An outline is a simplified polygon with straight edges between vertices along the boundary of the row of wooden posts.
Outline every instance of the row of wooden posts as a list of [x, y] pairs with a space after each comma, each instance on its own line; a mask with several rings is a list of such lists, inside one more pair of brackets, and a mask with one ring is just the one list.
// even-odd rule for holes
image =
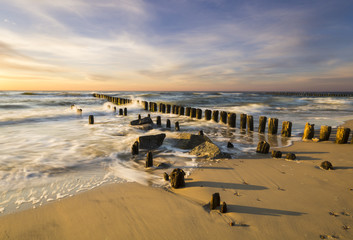
[[351, 92], [342, 93], [324, 92], [266, 92], [266, 94], [276, 95], [283, 96], [295, 96], [312, 97], [310, 96], [317, 97], [352, 97], [353, 95], [353, 93]]
[[[194, 108], [168, 104], [143, 101], [138, 101], [146, 111], [189, 116], [190, 118], [201, 119], [203, 118], [203, 111], [199, 108]], [[220, 122], [224, 124], [228, 124], [229, 127], [234, 128], [236, 127], [236, 114], [234, 113], [223, 111], [206, 109], [204, 112], [204, 119], [208, 121], [212, 120], [216, 122]], [[254, 123], [252, 115], [240, 114], [240, 129], [251, 131], [254, 131]], [[350, 128], [339, 127], [337, 130], [336, 138], [335, 142], [339, 144], [343, 144], [348, 142], [350, 132]], [[123, 98], [113, 97], [107, 95], [94, 93], [94, 97], [106, 99], [111, 102], [117, 104], [125, 104], [132, 103], [132, 100]], [[268, 118], [268, 134], [273, 135], [277, 135], [278, 131], [278, 118]], [[306, 123], [303, 136], [303, 140], [310, 140], [314, 138], [314, 124]], [[281, 137], [291, 137], [292, 126], [292, 122], [288, 121], [283, 121], [282, 124]], [[328, 141], [331, 133], [331, 126], [321, 126], [319, 141]], [[259, 116], [259, 122], [258, 133], [265, 133], [267, 118], [266, 116]], [[124, 110], [120, 109], [118, 114], [127, 116], [127, 110], [125, 107]], [[160, 125], [160, 118], [157, 117], [157, 125]], [[177, 121], [176, 126], [176, 130], [179, 130], [179, 124]], [[294, 92], [290, 92], [285, 94], [295, 94]], [[281, 92], [278, 92], [274, 94], [281, 94]], [[300, 94], [309, 94], [307, 93], [297, 93]], [[353, 144], [353, 136], [351, 142]], [[168, 119], [167, 121], [167, 128], [168, 126]], [[170, 120], [169, 125], [170, 127]]]
[[[349, 136], [351, 131], [350, 128], [342, 127], [338, 127], [337, 130], [336, 136], [335, 143], [342, 144], [348, 143]], [[320, 132], [318, 140], [321, 141], [328, 141], [330, 137], [332, 128], [333, 127], [324, 125], [320, 127]], [[315, 132], [314, 129], [314, 124], [306, 123], [304, 130], [303, 139], [304, 140], [312, 140], [314, 137]], [[351, 143], [353, 143], [353, 138], [352, 136]]]
[[[229, 127], [236, 128], [236, 114], [234, 113], [223, 111], [206, 109], [203, 114], [202, 109], [198, 108], [185, 107], [181, 106], [161, 103], [159, 103], [159, 108], [157, 103], [153, 102], [141, 101], [141, 103], [145, 110], [152, 112], [168, 113], [187, 116], [191, 118], [198, 119], [202, 119], [204, 113], [204, 119], [208, 121], [212, 120], [216, 122], [220, 122], [224, 124], [228, 124]], [[253, 116], [245, 114], [240, 114], [240, 129], [246, 129], [249, 131], [254, 131], [254, 123]], [[268, 118], [268, 133], [274, 135], [278, 134], [278, 118]], [[284, 121], [282, 124], [282, 128], [281, 135], [284, 137], [291, 137], [292, 123], [289, 121]], [[265, 133], [267, 117], [263, 116], [260, 116], [259, 120], [259, 124], [258, 133]]]

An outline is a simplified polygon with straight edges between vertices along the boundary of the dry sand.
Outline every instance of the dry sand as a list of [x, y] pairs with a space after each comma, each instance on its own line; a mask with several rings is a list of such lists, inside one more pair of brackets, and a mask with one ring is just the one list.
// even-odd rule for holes
[[[291, 152], [297, 155], [298, 161], [287, 161], [283, 159], [273, 159], [268, 155], [258, 154], [250, 157], [213, 162], [200, 168], [187, 178], [185, 188], [173, 190], [174, 193], [158, 188], [147, 187], [134, 183], [108, 185], [65, 199], [41, 207], [5, 216], [0, 218], [0, 239], [272, 239], [343, 239], [353, 239], [353, 144], [338, 145], [331, 142], [296, 142], [291, 146], [280, 150], [284, 153]], [[227, 202], [229, 213], [221, 214], [218, 210], [208, 211], [207, 205], [214, 192], [220, 192], [221, 201]], [[329, 160], [336, 169], [327, 171], [318, 167], [323, 160]], [[353, 127], [353, 120], [344, 125]], [[229, 226], [229, 222], [234, 222], [235, 226]]]

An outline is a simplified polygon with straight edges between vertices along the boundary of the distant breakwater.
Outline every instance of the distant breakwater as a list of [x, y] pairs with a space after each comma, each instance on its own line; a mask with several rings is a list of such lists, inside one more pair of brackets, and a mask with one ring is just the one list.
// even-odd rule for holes
[[353, 92], [266, 92], [266, 94], [276, 95], [283, 96], [293, 96], [310, 97], [351, 97], [353, 96]]

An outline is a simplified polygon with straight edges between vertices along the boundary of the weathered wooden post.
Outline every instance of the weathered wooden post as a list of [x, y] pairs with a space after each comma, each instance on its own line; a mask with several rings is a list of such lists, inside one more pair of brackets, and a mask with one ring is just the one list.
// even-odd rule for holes
[[218, 110], [213, 110], [212, 115], [212, 120], [216, 122], [218, 122], [218, 118], [219, 112]]
[[166, 113], [166, 105], [164, 104], [162, 104], [161, 112], [164, 113]]
[[196, 118], [196, 108], [191, 108], [190, 118], [191, 117], [192, 118]]
[[240, 113], [240, 129], [246, 129], [246, 125], [247, 115], [242, 113], [241, 115]]
[[153, 155], [151, 151], [148, 151], [146, 158], [145, 166], [146, 168], [154, 166], [153, 165]]
[[212, 111], [208, 109], [206, 109], [205, 112], [205, 120], [209, 121], [210, 120], [211, 120], [212, 115]]
[[171, 106], [172, 105], [168, 104], [166, 106], [166, 111], [167, 113], [171, 113]]
[[181, 115], [181, 116], [185, 114], [185, 108], [182, 106], [180, 106], [179, 109], [179, 115]]
[[236, 114], [234, 113], [228, 113], [228, 126], [232, 128], [235, 128], [236, 126]]
[[305, 126], [304, 133], [302, 139], [305, 140], [311, 140], [314, 136], [314, 124], [311, 124], [307, 122]]
[[259, 119], [259, 127], [258, 132], [261, 133], [265, 133], [266, 123], [267, 121], [267, 117], [265, 116], [260, 116]]
[[176, 110], [176, 105], [172, 105], [172, 114], [175, 114]]
[[180, 131], [180, 128], [178, 120], [176, 123], [175, 121], [175, 131]]
[[171, 121], [168, 119], [167, 118], [166, 124], [166, 128], [171, 128]]
[[179, 115], [179, 112], [180, 108], [179, 107], [181, 106], [175, 106], [175, 114], [178, 115]]
[[176, 168], [178, 169], [174, 169], [170, 175], [171, 181], [171, 186], [174, 188], [180, 188], [185, 186], [185, 181], [184, 179], [185, 173], [182, 169]]
[[138, 120], [141, 120], [141, 116], [142, 115], [138, 114]]
[[119, 109], [119, 115], [123, 115], [123, 109]]
[[228, 116], [227, 112], [223, 111], [221, 111], [220, 114], [220, 122], [224, 124], [227, 124], [227, 114]]
[[258, 144], [256, 152], [258, 153], [267, 154], [269, 151], [270, 147], [269, 143], [268, 143], [265, 141], [260, 141]]
[[284, 137], [291, 137], [292, 123], [293, 122], [287, 121], [283, 121], [282, 125], [281, 136]]
[[94, 116], [93, 115], [89, 115], [89, 124], [94, 124]]
[[322, 141], [328, 141], [330, 137], [331, 131], [332, 130], [331, 126], [329, 126], [323, 125], [322, 127], [321, 125], [320, 134], [319, 140]]
[[211, 195], [213, 196], [212, 197], [210, 203], [210, 208], [211, 210], [216, 209], [219, 205], [220, 207], [220, 195], [219, 193], [215, 193]]
[[161, 126], [161, 116], [157, 116], [156, 121], [157, 126]]
[[226, 213], [227, 211], [227, 206], [225, 202], [222, 202], [221, 207], [220, 213], [221, 212], [222, 213]]
[[127, 108], [124, 108], [124, 116], [127, 116]]
[[336, 138], [335, 143], [340, 144], [344, 144], [348, 142], [348, 140], [350, 132], [350, 128], [340, 127], [338, 127], [337, 130]]
[[276, 135], [278, 131], [278, 119], [276, 118], [269, 118], [268, 125], [268, 134]]
[[165, 181], [169, 181], [169, 176], [165, 171], [163, 176]]
[[254, 130], [253, 117], [252, 115], [247, 115], [247, 129], [248, 131], [252, 131]]
[[138, 141], [135, 141], [133, 145], [132, 146], [132, 155], [138, 155], [139, 153], [139, 145]]
[[200, 109], [196, 109], [196, 118], [198, 119], [202, 119], [202, 110]]
[[190, 116], [191, 112], [191, 107], [186, 107], [185, 110], [185, 116]]
[[148, 105], [149, 105], [147, 101], [144, 101], [144, 110], [148, 110]]

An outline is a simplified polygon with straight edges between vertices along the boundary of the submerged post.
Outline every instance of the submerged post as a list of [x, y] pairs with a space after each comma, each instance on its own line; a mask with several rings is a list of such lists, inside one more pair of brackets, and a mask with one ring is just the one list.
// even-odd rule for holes
[[228, 113], [228, 126], [234, 128], [236, 127], [236, 114], [234, 113]]
[[196, 117], [197, 119], [201, 119], [202, 117], [202, 110], [200, 109], [196, 109]]
[[267, 121], [267, 117], [265, 116], [260, 116], [259, 119], [259, 127], [258, 132], [261, 133], [265, 133], [266, 123]]
[[153, 155], [151, 151], [150, 151], [147, 153], [145, 166], [146, 168], [154, 166], [153, 165]]
[[240, 113], [240, 129], [246, 129], [246, 125], [247, 115], [242, 113], [241, 115]]
[[220, 114], [220, 119], [221, 123], [226, 124], [227, 124], [227, 114], [228, 116], [227, 112], [223, 111], [221, 111]]
[[93, 115], [89, 115], [89, 124], [94, 124], [94, 116]]
[[211, 120], [212, 115], [212, 111], [208, 109], [206, 109], [205, 112], [205, 120], [209, 121], [210, 120]]
[[278, 119], [276, 118], [269, 118], [268, 125], [268, 134], [272, 134], [273, 135], [277, 134], [278, 130]]
[[247, 129], [248, 131], [252, 131], [254, 130], [253, 117], [252, 115], [247, 115]]
[[212, 115], [212, 120], [216, 122], [218, 122], [218, 118], [219, 112], [218, 110], [213, 110]]

